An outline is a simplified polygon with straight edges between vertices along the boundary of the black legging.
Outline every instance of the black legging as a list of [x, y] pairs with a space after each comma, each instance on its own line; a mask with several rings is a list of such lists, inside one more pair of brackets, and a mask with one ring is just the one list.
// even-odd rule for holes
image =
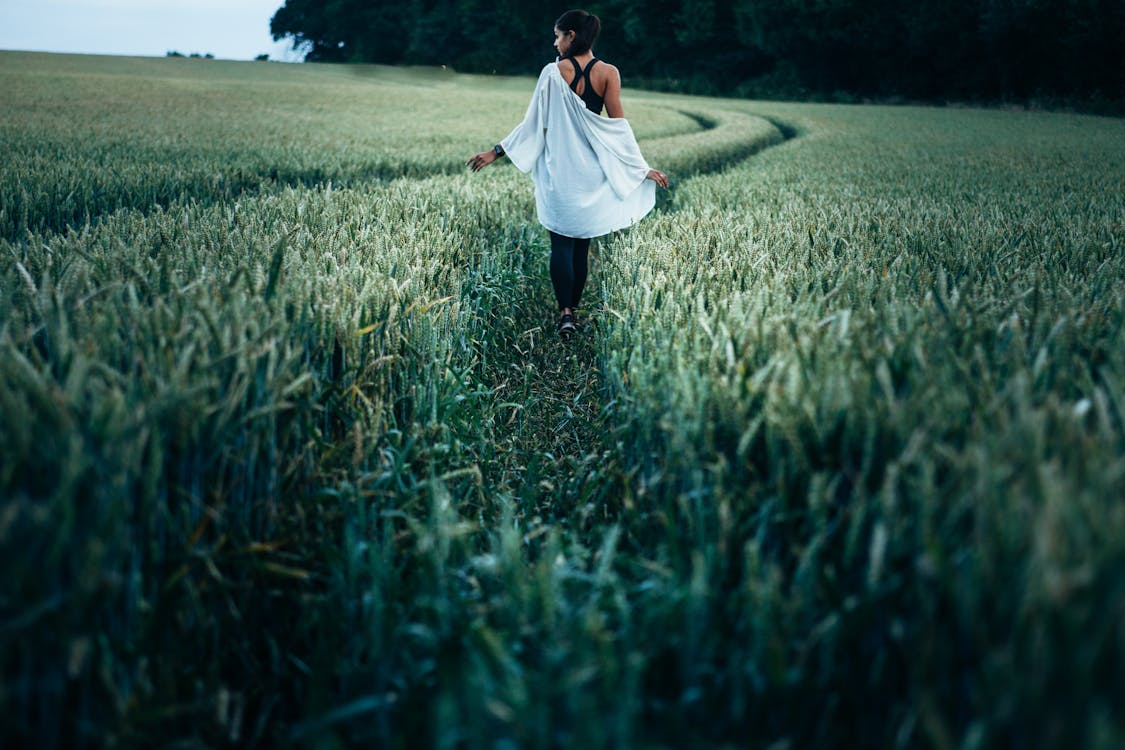
[[590, 238], [571, 238], [550, 231], [551, 247], [550, 271], [554, 289], [560, 310], [566, 308], [576, 309], [587, 279], [588, 269], [588, 254], [590, 243]]

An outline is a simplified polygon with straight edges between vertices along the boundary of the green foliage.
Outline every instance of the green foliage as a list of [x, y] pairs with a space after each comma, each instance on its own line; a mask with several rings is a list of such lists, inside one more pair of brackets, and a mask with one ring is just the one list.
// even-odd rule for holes
[[[903, 3], [886, 0], [754, 0], [634, 3], [621, 0], [603, 0], [587, 7], [604, 19], [599, 54], [620, 65], [627, 81], [659, 82], [661, 89], [708, 94], [764, 90], [786, 80], [782, 98], [860, 96], [920, 98], [930, 100], [1061, 100], [1079, 107], [1120, 107], [1125, 97], [1125, 80], [1117, 49], [1125, 32], [1125, 5], [1115, 0], [999, 0], [955, 4], [936, 0]], [[551, 26], [562, 8], [538, 2], [487, 4], [477, 0], [337, 1], [287, 0], [270, 22], [274, 39], [288, 38], [308, 50], [308, 60], [446, 65], [470, 72], [531, 74], [555, 54], [551, 46]]]
[[[545, 241], [526, 178], [507, 165], [468, 175], [461, 164], [519, 118], [533, 82], [361, 66], [272, 66], [0, 54], [9, 101], [0, 123], [18, 158], [0, 173], [3, 206], [67, 186], [86, 197], [79, 211], [51, 214], [52, 198], [29, 199], [0, 239], [0, 662], [4, 746], [209, 746], [912, 747], [1117, 747], [1125, 738], [1125, 586], [1125, 298], [1121, 290], [1125, 186], [1121, 122], [1090, 117], [962, 110], [763, 104], [627, 92], [625, 105], [648, 158], [675, 179], [655, 214], [633, 229], [597, 243], [582, 336], [566, 345], [553, 336]], [[198, 174], [254, 174], [239, 190], [197, 186]], [[308, 180], [262, 179], [274, 164]], [[53, 159], [33, 162], [36, 143], [49, 144]], [[208, 106], [188, 110], [179, 89]], [[55, 106], [64, 88], [75, 115]]]

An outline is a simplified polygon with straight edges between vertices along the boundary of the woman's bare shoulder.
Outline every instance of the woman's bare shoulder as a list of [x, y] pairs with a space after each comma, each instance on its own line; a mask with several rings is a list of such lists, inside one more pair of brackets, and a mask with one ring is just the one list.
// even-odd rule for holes
[[568, 58], [563, 58], [549, 65], [548, 66], [548, 70], [552, 65], [557, 68], [564, 81], [569, 85], [573, 79], [575, 74], [572, 65], [568, 62]]
[[594, 68], [594, 76], [604, 81], [620, 81], [620, 73], [617, 67], [612, 64], [603, 61], [599, 59], [599, 65]]

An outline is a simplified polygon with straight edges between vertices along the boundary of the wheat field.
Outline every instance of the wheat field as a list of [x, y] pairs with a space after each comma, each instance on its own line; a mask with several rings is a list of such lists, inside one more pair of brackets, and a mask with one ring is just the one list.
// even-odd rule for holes
[[555, 337], [546, 232], [535, 221], [531, 182], [505, 162], [472, 176], [463, 161], [501, 138], [521, 118], [534, 81], [421, 69], [0, 53], [0, 550], [0, 703], [4, 746], [69, 747], [936, 747], [1120, 748], [1125, 731], [1125, 122], [1063, 113], [700, 99], [627, 90], [624, 105], [649, 161], [674, 179], [649, 219], [596, 243], [577, 339]]

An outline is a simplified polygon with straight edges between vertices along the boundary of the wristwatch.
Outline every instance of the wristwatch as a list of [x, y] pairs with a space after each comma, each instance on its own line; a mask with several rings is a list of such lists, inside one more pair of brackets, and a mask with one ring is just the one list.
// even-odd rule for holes
[[494, 153], [499, 157], [505, 155], [505, 152], [503, 148], [500, 144], [496, 144], [493, 149]]

